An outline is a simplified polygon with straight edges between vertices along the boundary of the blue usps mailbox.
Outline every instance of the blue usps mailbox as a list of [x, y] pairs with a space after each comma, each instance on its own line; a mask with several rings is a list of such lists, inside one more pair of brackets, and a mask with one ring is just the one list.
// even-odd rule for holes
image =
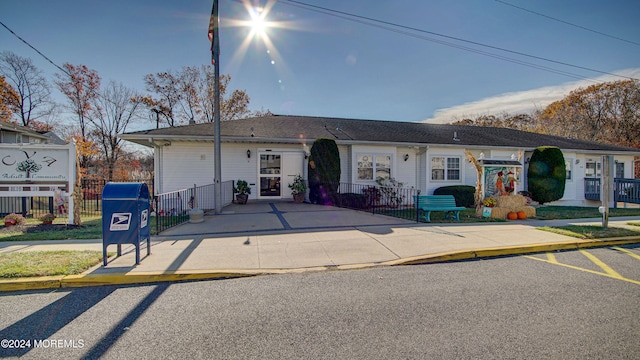
[[136, 256], [136, 264], [140, 264], [140, 243], [146, 239], [148, 256], [150, 252], [150, 228], [149, 223], [150, 195], [148, 187], [145, 183], [116, 183], [110, 182], [104, 186], [102, 194], [103, 265], [107, 266], [107, 247], [112, 244], [117, 244], [117, 255], [121, 257], [121, 244], [135, 244]]

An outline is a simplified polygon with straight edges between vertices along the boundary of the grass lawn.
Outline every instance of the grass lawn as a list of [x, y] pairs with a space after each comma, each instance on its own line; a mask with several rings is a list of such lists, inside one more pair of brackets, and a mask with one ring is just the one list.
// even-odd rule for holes
[[83, 217], [81, 226], [66, 225], [67, 218], [58, 218], [53, 221], [53, 226], [39, 225], [41, 223], [36, 219], [27, 219], [27, 226], [13, 226], [6, 229], [3, 225], [0, 229], [0, 241], [20, 241], [43, 240], [89, 239], [93, 239], [102, 238], [102, 226], [101, 217]]
[[[565, 219], [590, 218], [597, 218], [602, 216], [597, 207], [558, 206], [543, 206], [536, 208], [536, 219], [544, 220]], [[634, 216], [640, 216], [640, 208], [609, 208], [609, 217]]]
[[570, 226], [565, 226], [549, 227], [547, 226], [539, 228], [541, 230], [582, 239], [599, 239], [617, 237], [640, 236], [640, 230], [633, 230], [622, 228], [609, 227], [605, 228], [601, 226], [585, 225], [572, 225]]
[[[376, 209], [376, 214], [391, 216], [411, 220], [416, 220], [416, 209]], [[475, 217], [475, 209], [466, 209], [461, 211], [460, 212], [460, 223], [469, 223], [492, 222], [504, 222], [507, 221], [503, 219], [481, 218]], [[436, 211], [431, 213], [431, 223], [459, 223], [454, 219], [445, 219], [445, 213], [441, 211]], [[420, 218], [420, 222], [427, 223], [424, 219]]]
[[[0, 241], [22, 241], [45, 240], [87, 239], [102, 239], [102, 218], [97, 216], [87, 216], [82, 218], [82, 226], [66, 225], [67, 219], [63, 218], [58, 218], [53, 221], [53, 226], [49, 225], [41, 225], [37, 219], [27, 219], [27, 226], [16, 226], [8, 227], [0, 226]], [[179, 224], [177, 217], [163, 217], [160, 220], [168, 223], [163, 226], [167, 227]], [[152, 217], [149, 224], [152, 236], [157, 233], [156, 228], [157, 228], [155, 218]]]
[[52, 276], [57, 275], [70, 275], [79, 274], [102, 261], [102, 253], [98, 251], [28, 251], [20, 252], [4, 253], [0, 254], [0, 279], [16, 278], [21, 277]]

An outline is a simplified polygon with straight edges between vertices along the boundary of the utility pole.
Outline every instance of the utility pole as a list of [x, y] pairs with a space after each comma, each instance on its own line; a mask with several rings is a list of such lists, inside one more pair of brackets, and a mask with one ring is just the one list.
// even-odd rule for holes
[[213, 4], [209, 27], [208, 36], [211, 42], [212, 60], [214, 67], [214, 155], [214, 200], [215, 214], [220, 214], [222, 205], [221, 202], [221, 160], [220, 127], [220, 92], [219, 69], [219, 52], [220, 52], [219, 37], [218, 0], [213, 0]]
[[602, 203], [600, 210], [602, 214], [602, 228], [608, 228], [609, 212], [609, 207], [611, 199], [612, 187], [612, 180], [614, 173], [614, 161], [612, 155], [602, 155], [602, 171], [601, 184], [600, 195]]

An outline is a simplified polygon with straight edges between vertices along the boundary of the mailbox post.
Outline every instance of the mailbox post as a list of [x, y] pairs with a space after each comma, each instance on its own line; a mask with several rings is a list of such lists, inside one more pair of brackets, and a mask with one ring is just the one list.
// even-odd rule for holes
[[146, 183], [116, 183], [110, 182], [105, 185], [102, 194], [102, 207], [103, 213], [102, 220], [103, 242], [103, 265], [107, 266], [107, 247], [113, 244], [117, 245], [117, 255], [122, 256], [121, 244], [135, 244], [136, 256], [136, 265], [140, 265], [140, 243], [146, 239], [147, 247], [147, 255], [150, 255], [150, 228], [149, 224], [150, 194]]

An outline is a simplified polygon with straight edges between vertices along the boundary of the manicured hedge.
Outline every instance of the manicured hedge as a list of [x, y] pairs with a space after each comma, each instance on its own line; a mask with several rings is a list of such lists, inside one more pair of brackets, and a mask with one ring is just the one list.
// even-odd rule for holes
[[342, 207], [354, 209], [365, 209], [369, 208], [368, 200], [368, 196], [362, 194], [350, 193], [343, 193], [338, 195], [339, 205]]
[[558, 200], [563, 197], [565, 189], [566, 175], [566, 167], [564, 157], [561, 150], [557, 147], [551, 146], [540, 146], [534, 151], [529, 162], [528, 175], [528, 190], [531, 194], [532, 199], [542, 204]]
[[475, 195], [475, 189], [473, 186], [461, 185], [456, 185], [454, 186], [446, 186], [438, 188], [434, 191], [433, 195], [453, 195], [455, 199], [457, 206], [471, 207], [475, 207], [474, 193]]
[[321, 138], [315, 140], [313, 145], [310, 150], [309, 162], [308, 166], [309, 198], [312, 203], [321, 204], [334, 204], [337, 200], [337, 190], [341, 175], [339, 151], [337, 145], [333, 139], [325, 139]]

